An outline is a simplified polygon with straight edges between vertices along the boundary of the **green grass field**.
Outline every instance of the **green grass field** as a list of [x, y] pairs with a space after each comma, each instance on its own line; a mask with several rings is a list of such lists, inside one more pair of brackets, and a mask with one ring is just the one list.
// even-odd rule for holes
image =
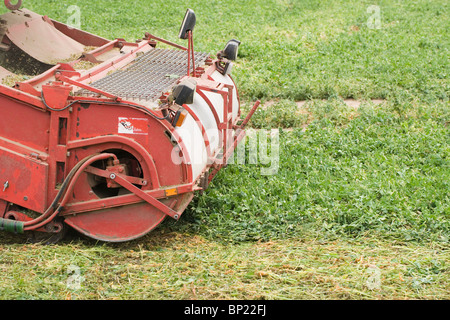
[[[239, 58], [234, 69], [234, 77], [240, 89], [243, 110], [249, 110], [256, 98], [264, 102], [250, 123], [251, 129], [280, 129], [279, 170], [273, 175], [262, 175], [263, 164], [232, 164], [220, 172], [208, 190], [195, 198], [179, 222], [167, 221], [157, 230], [139, 240], [119, 245], [97, 243], [74, 236], [57, 245], [49, 246], [22, 244], [20, 238], [0, 233], [0, 299], [277, 299], [450, 299], [450, 180], [449, 31], [449, 1], [290, 1], [286, 0], [216, 1], [55, 1], [24, 0], [24, 7], [64, 22], [71, 16], [67, 9], [71, 5], [79, 5], [84, 30], [109, 38], [122, 37], [132, 41], [143, 36], [146, 31], [177, 43], [178, 27], [188, 6], [196, 12], [195, 49], [215, 54], [231, 38], [242, 40]], [[378, 5], [380, 21], [374, 29], [374, 11], [368, 10], [371, 5]], [[80, 287], [74, 288], [67, 285], [74, 275], [80, 276]], [[377, 286], [371, 286], [374, 272], [379, 276]], [[70, 266], [77, 266], [79, 274], [70, 273]]]

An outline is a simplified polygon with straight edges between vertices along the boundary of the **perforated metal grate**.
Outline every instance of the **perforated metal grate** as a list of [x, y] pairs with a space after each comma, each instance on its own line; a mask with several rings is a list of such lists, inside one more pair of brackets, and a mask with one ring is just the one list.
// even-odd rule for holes
[[[91, 86], [128, 100], [140, 100], [153, 101], [159, 98], [161, 94], [171, 89], [181, 77], [186, 76], [188, 60], [186, 51], [155, 48], [137, 58], [123, 70], [119, 70], [103, 78], [92, 83]], [[199, 66], [204, 64], [209, 54], [195, 52], [195, 65]], [[84, 95], [88, 95], [90, 91], [82, 90], [77, 94]]]

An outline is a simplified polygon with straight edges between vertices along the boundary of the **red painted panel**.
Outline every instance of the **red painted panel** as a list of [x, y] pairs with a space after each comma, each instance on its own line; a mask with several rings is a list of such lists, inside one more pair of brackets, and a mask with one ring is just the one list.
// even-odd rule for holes
[[0, 147], [0, 198], [9, 202], [11, 202], [37, 212], [43, 213], [46, 209], [47, 201], [48, 164], [29, 158], [4, 148]]
[[[166, 133], [167, 129], [160, 121], [136, 109], [122, 105], [90, 104], [87, 103], [74, 106], [75, 115], [71, 121], [75, 121], [72, 127], [71, 141], [85, 140], [91, 138], [97, 138], [102, 136], [111, 137], [111, 141], [117, 136], [123, 137], [132, 140], [140, 145], [152, 156], [154, 164], [157, 168], [158, 178], [161, 186], [166, 186], [177, 185], [187, 183], [183, 169], [183, 165], [177, 164], [172, 161], [172, 150], [175, 148], [170, 139], [170, 134]], [[95, 152], [89, 146], [89, 153]], [[106, 150], [102, 150], [94, 150], [97, 152]], [[83, 150], [87, 150], [86, 146]]]
[[49, 114], [40, 110], [18, 101], [0, 96], [0, 137], [11, 140], [40, 151], [46, 152], [45, 148], [48, 148], [49, 140], [50, 117]]
[[130, 205], [87, 213], [74, 216], [67, 217], [65, 222], [80, 232], [92, 238], [103, 241], [114, 242], [120, 242], [132, 240], [143, 236], [152, 230], [164, 220], [165, 215], [157, 209], [147, 203], [139, 203], [141, 204]]

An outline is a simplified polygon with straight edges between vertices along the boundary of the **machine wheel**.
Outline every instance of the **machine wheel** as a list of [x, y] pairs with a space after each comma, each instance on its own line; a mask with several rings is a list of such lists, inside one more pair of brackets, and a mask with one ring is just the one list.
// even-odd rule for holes
[[[167, 215], [156, 207], [144, 201], [132, 204], [119, 205], [115, 203], [109, 206], [107, 200], [125, 196], [131, 192], [122, 187], [108, 186], [109, 181], [103, 177], [88, 172], [80, 176], [74, 188], [74, 202], [90, 201], [83, 197], [88, 189], [95, 200], [105, 199], [105, 203], [103, 208], [90, 211], [84, 211], [68, 214], [63, 214], [65, 218], [65, 223], [83, 235], [93, 239], [105, 242], [124, 242], [134, 240], [142, 237], [154, 229], [164, 221]], [[81, 151], [92, 153], [110, 153], [115, 154], [121, 165], [125, 165], [124, 171], [126, 175], [152, 182], [151, 170], [141, 155], [133, 149], [116, 143], [109, 143], [95, 146]], [[160, 201], [177, 212], [182, 212], [192, 194], [185, 193], [168, 197], [160, 200]], [[91, 163], [92, 167], [105, 171], [111, 164], [104, 160]], [[136, 184], [136, 187], [144, 191], [154, 189], [153, 183], [149, 183], [141, 186]], [[82, 196], [77, 197], [78, 193]]]
[[65, 222], [80, 233], [90, 238], [106, 242], [119, 242], [130, 241], [141, 237], [148, 233], [158, 226], [165, 218], [165, 214], [154, 207], [147, 203], [140, 203], [133, 205], [127, 205], [119, 207], [79, 214], [73, 216], [67, 217]]

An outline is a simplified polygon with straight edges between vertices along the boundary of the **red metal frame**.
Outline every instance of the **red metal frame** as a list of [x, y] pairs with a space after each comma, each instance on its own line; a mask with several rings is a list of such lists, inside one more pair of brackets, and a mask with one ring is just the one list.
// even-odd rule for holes
[[[98, 239], [127, 240], [151, 230], [167, 216], [178, 220], [197, 190], [203, 190], [199, 185], [206, 176], [209, 183], [226, 162], [245, 135], [244, 128], [260, 103], [256, 103], [249, 115], [238, 125], [238, 119], [233, 119], [234, 86], [214, 81], [211, 76], [217, 70], [215, 62], [208, 61], [206, 68], [195, 66], [192, 32], [188, 34], [188, 48], [170, 42], [147, 33], [144, 39], [131, 44], [120, 38], [110, 41], [79, 30], [72, 30], [63, 24], [52, 20], [56, 28], [87, 45], [91, 44], [98, 47], [85, 54], [85, 59], [99, 64], [87, 71], [78, 71], [73, 68], [80, 59], [67, 63], [60, 63], [32, 79], [18, 83], [13, 89], [0, 84], [0, 163], [18, 163], [12, 170], [4, 165], [0, 171], [0, 185], [4, 184], [4, 194], [0, 194], [0, 219], [13, 218], [27, 230], [42, 231], [59, 216], [66, 218], [68, 224], [82, 232], [87, 224], [92, 228], [85, 233]], [[187, 77], [195, 77], [197, 82], [196, 93], [207, 103], [220, 132], [220, 158], [214, 154], [205, 128], [192, 108], [187, 105], [182, 106], [195, 121], [203, 136], [209, 161], [201, 174], [193, 178], [193, 168], [185, 144], [169, 120], [164, 120], [162, 113], [110, 93], [91, 87], [90, 83], [133, 61], [139, 53], [144, 53], [156, 46], [156, 41], [171, 45], [177, 49], [187, 51], [188, 66]], [[149, 123], [142, 134], [132, 136], [118, 132], [118, 120], [123, 117]], [[222, 120], [205, 92], [211, 92], [220, 95], [223, 100]], [[129, 190], [129, 194], [110, 195], [102, 191], [93, 191], [103, 179], [108, 183], [108, 189]], [[132, 175], [125, 172], [126, 165], [117, 156], [124, 156], [126, 161], [135, 161], [140, 175]], [[97, 58], [118, 47], [126, 49], [124, 53], [101, 63]], [[85, 89], [93, 93], [96, 97], [68, 96], [73, 88]], [[16, 209], [17, 205], [41, 214], [38, 219], [32, 219]], [[124, 217], [145, 225], [134, 230], [133, 226], [121, 227]], [[169, 158], [176, 146], [182, 161], [176, 164]], [[105, 229], [105, 221], [119, 235], [115, 238]], [[98, 165], [106, 161], [114, 161], [113, 165], [101, 169]], [[146, 223], [146, 216], [154, 214], [154, 218]], [[21, 172], [27, 173], [31, 180], [21, 176]]]

